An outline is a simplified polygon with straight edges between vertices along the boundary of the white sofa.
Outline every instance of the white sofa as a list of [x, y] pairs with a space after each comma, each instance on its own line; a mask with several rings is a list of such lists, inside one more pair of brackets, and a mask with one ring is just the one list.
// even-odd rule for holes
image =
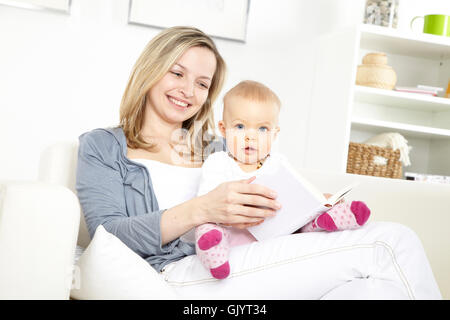
[[0, 181], [0, 300], [7, 299], [68, 299], [72, 280], [73, 262], [80, 218], [80, 209], [78, 200], [74, 193], [65, 187], [41, 182]]
[[[74, 193], [76, 160], [77, 160], [77, 142], [61, 142], [44, 150], [41, 157], [38, 181], [27, 182], [9, 181], [0, 181], [0, 299], [68, 299], [70, 294], [71, 273], [76, 244], [86, 247], [90, 241], [78, 201]], [[332, 193], [351, 182], [359, 181], [359, 185], [346, 199], [364, 199], [372, 210], [371, 220], [395, 221], [410, 227], [416, 232], [422, 241], [444, 299], [450, 299], [450, 237], [447, 230], [450, 223], [450, 185], [430, 184], [399, 180], [387, 180], [373, 177], [343, 174], [318, 172], [304, 169], [299, 172], [324, 191]]]

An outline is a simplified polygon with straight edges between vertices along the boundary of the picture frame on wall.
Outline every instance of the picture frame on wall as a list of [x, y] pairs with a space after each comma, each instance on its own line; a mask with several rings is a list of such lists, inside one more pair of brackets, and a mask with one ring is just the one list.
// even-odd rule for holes
[[212, 37], [242, 42], [246, 42], [246, 32], [250, 0], [143, 0], [129, 0], [128, 23], [143, 26], [161, 28], [166, 28], [176, 26], [187, 26], [196, 27]]
[[0, 5], [4, 5], [21, 8], [34, 10], [49, 11], [66, 14], [70, 14], [71, 4], [72, 0], [0, 0]]

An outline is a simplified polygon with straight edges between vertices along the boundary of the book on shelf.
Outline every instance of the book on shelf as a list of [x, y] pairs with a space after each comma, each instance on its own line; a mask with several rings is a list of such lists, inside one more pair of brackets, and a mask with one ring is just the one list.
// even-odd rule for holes
[[442, 87], [435, 87], [423, 85], [417, 85], [418, 90], [419, 89], [432, 91], [439, 92], [440, 92], [444, 90]]
[[433, 175], [429, 174], [424, 174], [408, 172], [405, 172], [405, 178], [406, 180], [419, 181], [425, 182], [440, 183], [450, 184], [450, 176]]
[[424, 94], [433, 96], [437, 96], [439, 92], [443, 91], [443, 88], [427, 86], [423, 85], [417, 85], [416, 87], [402, 86], [397, 86], [393, 89], [396, 91], [401, 92], [413, 93], [420, 94]]
[[330, 209], [355, 187], [356, 182], [340, 190], [327, 199], [318, 189], [303, 177], [296, 172], [293, 168], [281, 165], [276, 170], [259, 175], [252, 183], [263, 185], [277, 192], [277, 201], [281, 203], [282, 208], [278, 210], [273, 217], [266, 218], [264, 222], [258, 225], [248, 228], [248, 231], [258, 240], [262, 240], [290, 234], [296, 231], [314, 219], [321, 213]]

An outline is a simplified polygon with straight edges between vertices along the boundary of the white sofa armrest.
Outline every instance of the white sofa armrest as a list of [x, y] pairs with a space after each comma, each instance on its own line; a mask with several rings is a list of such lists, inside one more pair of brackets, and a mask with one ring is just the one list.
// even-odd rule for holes
[[0, 181], [0, 299], [68, 299], [72, 282], [73, 264], [80, 218], [80, 209], [79, 202], [74, 193], [67, 188], [61, 186], [40, 182], [14, 181]]

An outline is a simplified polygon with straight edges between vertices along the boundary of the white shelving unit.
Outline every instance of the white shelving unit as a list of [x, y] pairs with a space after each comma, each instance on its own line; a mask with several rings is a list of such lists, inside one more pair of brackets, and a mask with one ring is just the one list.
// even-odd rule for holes
[[446, 90], [450, 75], [450, 38], [425, 34], [419, 34], [381, 27], [363, 24], [358, 26], [322, 36], [317, 42], [314, 80], [307, 151], [305, 157], [305, 166], [328, 171], [346, 172], [346, 167], [349, 142], [363, 142], [370, 137], [383, 132], [398, 132], [405, 137], [412, 148], [410, 155], [412, 165], [403, 170], [419, 173], [443, 175], [450, 175], [450, 98], [439, 97], [359, 86], [355, 84], [357, 67], [366, 53], [373, 52], [386, 52], [389, 64], [397, 73], [397, 86], [415, 86], [419, 84], [442, 87]]

